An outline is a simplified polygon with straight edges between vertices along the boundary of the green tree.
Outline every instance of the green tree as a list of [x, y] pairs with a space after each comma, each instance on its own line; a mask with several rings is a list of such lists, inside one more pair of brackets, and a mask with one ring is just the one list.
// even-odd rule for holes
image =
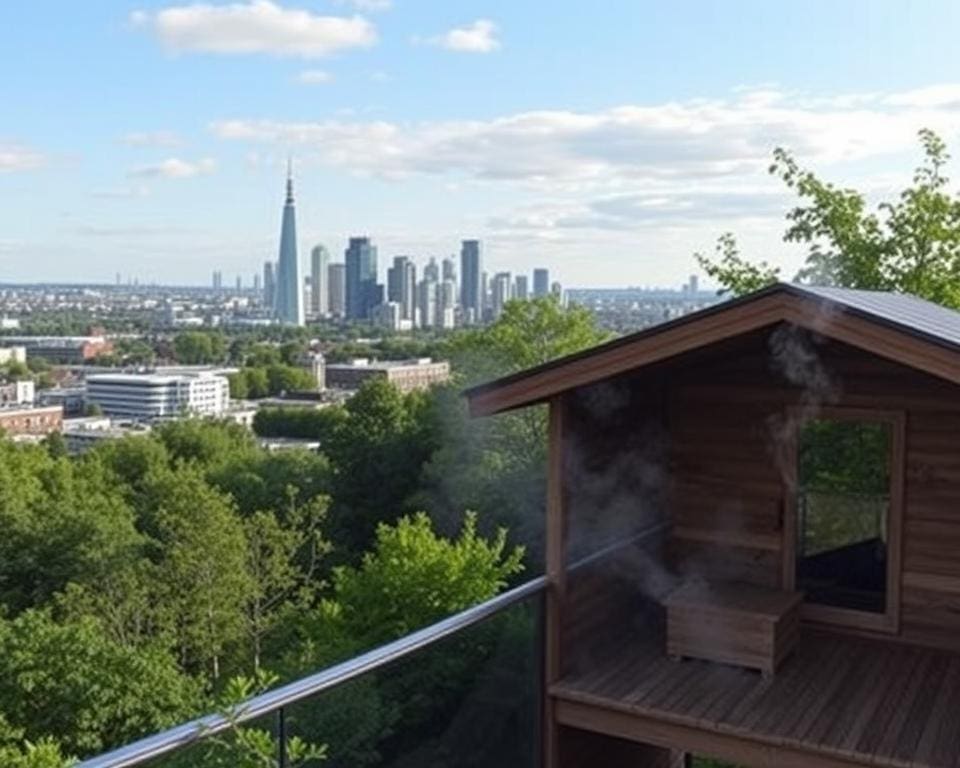
[[185, 331], [178, 334], [174, 339], [173, 347], [176, 358], [180, 363], [191, 365], [220, 363], [225, 359], [227, 352], [226, 342], [222, 334], [214, 332], [192, 331]]
[[344, 409], [338, 406], [329, 406], [321, 409], [294, 407], [260, 408], [254, 416], [253, 428], [258, 436], [277, 437], [310, 438], [323, 442], [331, 436], [346, 416]]
[[206, 468], [223, 464], [236, 455], [250, 453], [256, 449], [253, 438], [249, 431], [241, 425], [226, 421], [213, 421], [197, 419], [180, 419], [175, 421], [168, 422], [157, 428], [154, 432], [173, 460], [194, 461]]
[[210, 334], [198, 331], [186, 331], [178, 334], [174, 339], [174, 350], [177, 361], [183, 364], [202, 364], [210, 362], [212, 358], [212, 346]]
[[[430, 394], [428, 421], [439, 445], [422, 469], [418, 489], [410, 505], [427, 509], [445, 534], [451, 535], [464, 508], [479, 510], [484, 533], [505, 525], [517, 540], [527, 545], [529, 562], [542, 568], [542, 529], [546, 466], [546, 409], [540, 406], [483, 420], [470, 419], [458, 380], [450, 387], [435, 388]], [[501, 317], [488, 328], [457, 332], [445, 347], [455, 369], [471, 384], [512, 373], [599, 344], [608, 337], [596, 324], [594, 317], [582, 307], [564, 307], [553, 297], [509, 303]]]
[[13, 611], [43, 604], [71, 581], [94, 583], [133, 555], [140, 542], [132, 512], [119, 489], [97, 463], [77, 464], [66, 458], [53, 456], [41, 446], [22, 446], [0, 440], [0, 539], [0, 601]]
[[181, 664], [188, 670], [206, 670], [213, 680], [219, 679], [221, 660], [226, 650], [243, 637], [244, 608], [253, 585], [247, 567], [247, 546], [242, 525], [229, 497], [208, 485], [198, 466], [181, 465], [174, 470], [163, 470], [146, 479], [147, 514], [141, 525], [150, 539], [157, 599], [164, 607], [171, 632], [174, 636]]
[[256, 367], [244, 369], [242, 373], [245, 379], [248, 394], [247, 396], [252, 399], [257, 399], [266, 397], [271, 393], [270, 386], [270, 382], [266, 368]]
[[228, 375], [229, 389], [231, 398], [237, 400], [246, 400], [250, 395], [250, 389], [248, 385], [248, 381], [244, 371], [239, 372]]
[[6, 377], [11, 380], [22, 380], [31, 378], [31, 371], [25, 363], [14, 360], [5, 364], [3, 370]]
[[333, 577], [334, 597], [342, 608], [341, 618], [349, 636], [362, 647], [369, 647], [409, 633], [439, 619], [495, 596], [521, 568], [522, 548], [507, 551], [506, 531], [501, 529], [490, 542], [477, 535], [475, 514], [468, 514], [458, 537], [454, 540], [445, 539], [435, 533], [429, 518], [424, 512], [412, 516], [400, 518], [395, 525], [380, 524], [377, 528], [374, 549], [363, 557], [359, 566], [337, 568]]
[[426, 396], [422, 393], [403, 394], [391, 383], [383, 379], [373, 379], [365, 384], [345, 405], [345, 415], [336, 426], [324, 448], [333, 465], [333, 528], [335, 540], [353, 554], [361, 552], [371, 543], [378, 522], [391, 522], [404, 511], [404, 501], [417, 490], [421, 468], [436, 447], [437, 436], [426, 416]]
[[65, 768], [76, 761], [64, 756], [58, 743], [51, 737], [43, 737], [34, 743], [24, 739], [23, 729], [15, 728], [9, 725], [4, 716], [0, 713], [0, 764], [7, 768]]
[[270, 394], [276, 395], [281, 393], [302, 390], [311, 390], [316, 388], [316, 383], [312, 376], [307, 370], [283, 364], [273, 364], [266, 369]]
[[587, 309], [576, 305], [564, 307], [556, 297], [551, 296], [524, 301], [509, 301], [497, 321], [486, 328], [462, 331], [450, 339], [445, 351], [455, 367], [469, 385], [539, 365], [595, 345], [610, 337], [596, 325], [594, 317]]
[[66, 751], [80, 755], [100, 752], [190, 717], [200, 702], [198, 682], [182, 674], [170, 654], [157, 647], [128, 648], [110, 641], [92, 618], [59, 624], [46, 611], [30, 610], [13, 619], [0, 620], [0, 695], [0, 708], [12, 726], [22, 731], [24, 738], [37, 745], [53, 734]]
[[[802, 202], [786, 214], [789, 223], [783, 239], [808, 246], [805, 266], [795, 279], [815, 284], [911, 293], [950, 307], [960, 307], [960, 198], [947, 192], [948, 178], [942, 173], [949, 158], [944, 142], [934, 132], [924, 128], [919, 134], [925, 160], [915, 171], [912, 185], [903, 190], [896, 201], [880, 203], [876, 212], [869, 212], [864, 194], [823, 181], [811, 171], [803, 169], [786, 149], [776, 148], [770, 171], [798, 195]], [[726, 234], [719, 240], [717, 261], [698, 255], [699, 264], [727, 290], [739, 295], [756, 289], [758, 284], [778, 280], [779, 271], [764, 263], [753, 264], [740, 258], [732, 235]]]
[[321, 583], [314, 580], [320, 559], [330, 551], [330, 544], [323, 539], [320, 528], [326, 512], [326, 500], [318, 497], [309, 504], [289, 509], [285, 523], [269, 512], [259, 511], [243, 520], [247, 544], [247, 564], [251, 585], [247, 595], [246, 606], [247, 632], [251, 642], [253, 666], [256, 673], [261, 667], [263, 639], [286, 611], [307, 609], [312, 601]]

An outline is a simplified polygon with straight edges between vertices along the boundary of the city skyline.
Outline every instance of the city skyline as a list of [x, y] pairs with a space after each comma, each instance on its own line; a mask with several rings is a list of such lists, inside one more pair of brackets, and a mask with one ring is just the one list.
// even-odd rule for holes
[[[212, 270], [250, 276], [277, 247], [276, 179], [290, 153], [297, 159], [301, 246], [325, 243], [332, 254], [358, 231], [372, 235], [383, 253], [448, 256], [463, 238], [482, 239], [489, 273], [547, 265], [570, 285], [679, 284], [693, 268], [693, 252], [710, 251], [719, 233], [737, 232], [746, 255], [785, 265], [789, 276], [801, 261], [800, 248], [781, 242], [785, 212], [794, 200], [765, 170], [774, 146], [783, 145], [829, 181], [864, 189], [871, 203], [898, 190], [920, 157], [915, 132], [924, 125], [939, 131], [954, 151], [960, 138], [960, 84], [951, 78], [951, 31], [960, 19], [960, 7], [942, 0], [908, 10], [892, 0], [784, 7], [747, 1], [741, 14], [704, 4], [702, 24], [689, 26], [689, 10], [611, 0], [600, 14], [577, 5], [551, 4], [551, 25], [542, 25], [542, 5], [462, 2], [455, 7], [382, 0], [220, 0], [216, 2], [107, 0], [93, 5], [64, 4], [54, 25], [42, 4], [8, 3], [0, 12], [0, 63], [22, 75], [0, 82], [4, 119], [0, 132], [0, 281], [112, 282], [117, 270], [145, 282], [207, 284]], [[817, 56], [802, 43], [817, 28]], [[833, 23], [824, 31], [816, 21], [829, 11]], [[696, 58], [675, 55], [691, 46], [700, 50]]]

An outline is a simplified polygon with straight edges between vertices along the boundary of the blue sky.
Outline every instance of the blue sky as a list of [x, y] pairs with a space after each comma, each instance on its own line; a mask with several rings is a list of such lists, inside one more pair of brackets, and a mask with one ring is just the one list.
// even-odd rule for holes
[[824, 176], [864, 188], [878, 199], [896, 192], [919, 157], [914, 134], [924, 125], [937, 129], [955, 148], [960, 130], [960, 70], [953, 38], [960, 18], [957, 2], [652, 2], [605, 0], [601, 3], [390, 0], [238, 0], [234, 2], [11, 2], [0, 9], [0, 280], [112, 281], [115, 272], [163, 282], [207, 282], [213, 268], [248, 278], [277, 248], [285, 156], [295, 157], [301, 252], [320, 241], [338, 256], [350, 234], [370, 234], [381, 248], [381, 269], [392, 254], [447, 256], [463, 237], [482, 237], [490, 271], [547, 265], [567, 285], [676, 284], [693, 270], [692, 251], [710, 249], [718, 233], [737, 231], [747, 254], [795, 268], [802, 254], [779, 241], [789, 197], [764, 171], [773, 147], [784, 144]]

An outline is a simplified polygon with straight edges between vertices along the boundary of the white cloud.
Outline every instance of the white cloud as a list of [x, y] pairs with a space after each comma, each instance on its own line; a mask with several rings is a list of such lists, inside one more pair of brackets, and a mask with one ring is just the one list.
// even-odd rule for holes
[[168, 148], [179, 146], [181, 143], [180, 137], [172, 131], [159, 130], [157, 131], [133, 132], [126, 134], [120, 138], [121, 143], [133, 147]]
[[907, 107], [930, 108], [950, 108], [955, 109], [960, 107], [960, 82], [927, 86], [889, 96], [886, 100], [888, 104]]
[[341, 6], [345, 5], [354, 7], [357, 11], [371, 13], [389, 10], [392, 6], [392, 0], [336, 0], [336, 4]]
[[307, 10], [284, 7], [269, 0], [250, 0], [224, 5], [201, 3], [169, 7], [155, 12], [135, 11], [130, 18], [133, 25], [151, 28], [163, 44], [171, 49], [230, 54], [264, 53], [307, 58], [321, 57], [347, 49], [372, 46], [377, 40], [376, 28], [362, 16], [345, 17], [316, 15]]
[[848, 104], [840, 97], [822, 100], [764, 90], [761, 95], [747, 91], [725, 100], [696, 100], [648, 105], [627, 105], [591, 112], [548, 110], [516, 113], [487, 120], [452, 120], [411, 123], [350, 119], [304, 122], [241, 119], [215, 122], [211, 129], [220, 138], [303, 148], [301, 155], [360, 174], [394, 178], [418, 174], [452, 174], [480, 179], [517, 181], [533, 185], [568, 185], [569, 190], [586, 186], [609, 188], [657, 179], [687, 180], [762, 176], [775, 146], [791, 148], [804, 163], [817, 165], [874, 158], [917, 149], [917, 130], [925, 125], [941, 132], [948, 141], [960, 131], [960, 103], [933, 108], [901, 105], [905, 94], [862, 96]]
[[470, 24], [452, 29], [440, 35], [430, 38], [427, 42], [453, 51], [475, 53], [487, 53], [495, 51], [501, 46], [497, 37], [498, 29], [495, 23], [486, 19], [478, 19]]
[[334, 78], [332, 74], [324, 70], [312, 69], [301, 71], [297, 77], [298, 83], [310, 85], [331, 83]]
[[211, 173], [216, 169], [215, 161], [211, 158], [205, 158], [192, 162], [173, 157], [154, 164], [141, 166], [128, 172], [128, 176], [132, 178], [166, 178], [170, 179], [183, 178], [188, 178]]
[[0, 173], [8, 173], [20, 171], [32, 170], [42, 167], [46, 162], [45, 156], [39, 152], [19, 143], [5, 141], [0, 138]]

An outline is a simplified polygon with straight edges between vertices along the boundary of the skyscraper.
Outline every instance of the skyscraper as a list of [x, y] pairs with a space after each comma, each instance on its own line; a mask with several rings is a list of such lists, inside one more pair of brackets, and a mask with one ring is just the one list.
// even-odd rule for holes
[[276, 274], [277, 270], [275, 261], [269, 260], [264, 263], [263, 274], [263, 301], [265, 308], [273, 312], [276, 301]]
[[382, 287], [377, 285], [377, 250], [368, 237], [351, 237], [345, 252], [346, 282], [345, 290], [346, 298], [346, 319], [370, 319], [371, 309], [382, 301]]
[[482, 319], [483, 300], [481, 244], [479, 240], [463, 240], [461, 248], [461, 303], [466, 322], [478, 322]]
[[525, 275], [517, 275], [515, 279], [514, 298], [521, 300], [525, 300], [529, 298], [528, 277]]
[[328, 265], [328, 310], [331, 316], [342, 319], [345, 315], [345, 300], [346, 268], [344, 263], [333, 263]]
[[318, 317], [322, 317], [328, 314], [329, 299], [327, 287], [329, 255], [324, 245], [318, 244], [311, 250], [311, 312]]
[[430, 280], [436, 282], [440, 282], [440, 270], [435, 258], [431, 256], [428, 262], [424, 267], [423, 272], [423, 279]]
[[442, 278], [444, 281], [449, 280], [453, 280], [455, 283], [457, 278], [454, 257], [453, 256], [442, 259]]
[[388, 271], [387, 292], [387, 301], [399, 303], [401, 310], [401, 319], [414, 321], [416, 302], [416, 268], [411, 258], [406, 256], [396, 256], [393, 265]]
[[304, 314], [301, 278], [296, 239], [295, 210], [293, 190], [292, 169], [288, 163], [285, 204], [283, 210], [278, 266], [276, 300], [274, 309], [276, 317], [283, 323], [294, 325], [304, 325]]
[[535, 298], [539, 298], [547, 296], [550, 291], [549, 270], [544, 268], [538, 268], [533, 270], [533, 294]]
[[491, 283], [491, 309], [493, 318], [496, 319], [502, 312], [506, 303], [512, 298], [512, 290], [511, 276], [509, 272], [501, 272], [495, 274]]
[[438, 284], [437, 280], [424, 278], [418, 285], [418, 295], [417, 297], [419, 320], [420, 327], [427, 328], [434, 328], [438, 323]]

